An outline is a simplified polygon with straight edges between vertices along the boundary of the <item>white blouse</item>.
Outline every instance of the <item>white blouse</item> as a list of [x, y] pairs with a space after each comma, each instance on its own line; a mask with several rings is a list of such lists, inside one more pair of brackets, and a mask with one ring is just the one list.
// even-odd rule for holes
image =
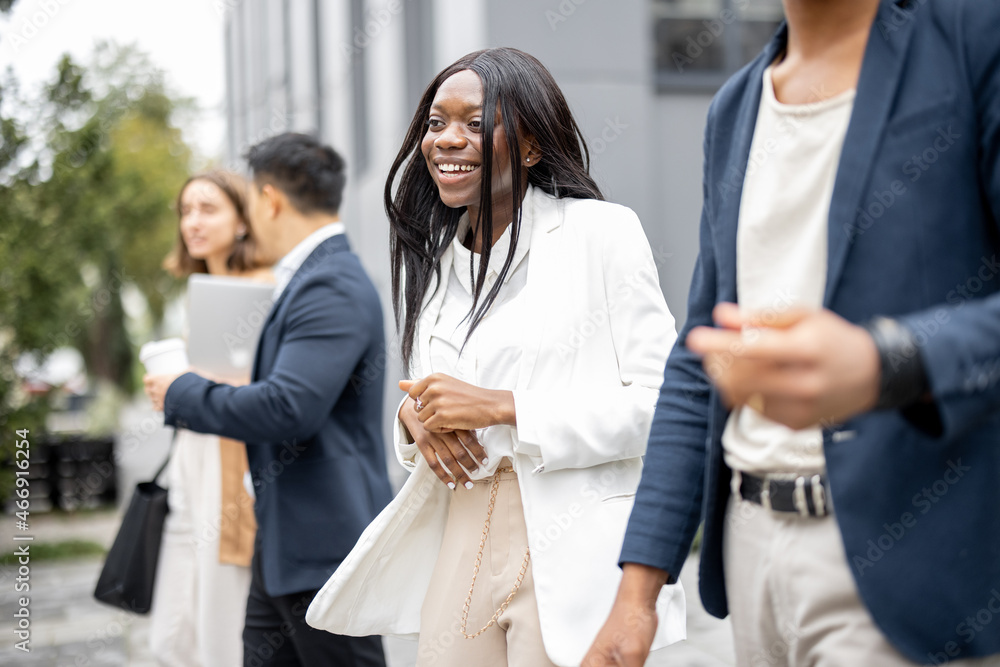
[[[467, 342], [466, 337], [471, 321], [470, 311], [473, 303], [472, 276], [478, 273], [481, 256], [465, 247], [460, 240], [465, 237], [469, 228], [468, 214], [463, 215], [452, 243], [454, 258], [440, 312], [433, 326], [429, 340], [430, 372], [446, 374], [473, 385], [494, 390], [514, 390], [517, 384], [522, 352], [521, 332], [524, 327], [525, 308], [522, 293], [527, 281], [529, 242], [532, 224], [530, 207], [523, 207], [521, 225], [512, 265], [492, 306]], [[496, 425], [477, 430], [477, 437], [487, 452], [488, 464], [470, 474], [471, 479], [480, 479], [492, 475], [503, 457], [514, 457], [514, 428], [506, 425]], [[512, 224], [508, 227], [492, 248], [486, 279], [480, 299], [480, 303], [494, 285], [509, 252]]]

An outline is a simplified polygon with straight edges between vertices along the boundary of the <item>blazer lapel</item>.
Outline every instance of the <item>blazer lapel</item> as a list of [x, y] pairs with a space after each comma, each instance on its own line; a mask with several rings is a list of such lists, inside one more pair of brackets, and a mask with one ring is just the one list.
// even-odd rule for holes
[[[527, 316], [522, 333], [523, 337], [522, 357], [518, 383], [519, 389], [526, 386], [537, 358], [547, 314], [551, 302], [547, 299], [546, 289], [537, 287], [555, 284], [556, 263], [538, 257], [549, 257], [547, 243], [552, 237], [548, 234], [562, 224], [562, 210], [558, 202], [540, 194], [531, 189], [523, 202], [525, 207], [531, 207], [532, 225], [528, 256], [528, 274], [525, 289]], [[454, 253], [450, 245], [443, 254], [440, 263], [441, 267], [442, 285], [433, 296], [427, 299], [419, 317], [416, 335], [420, 367], [412, 369], [414, 378], [429, 374], [431, 367], [429, 345], [431, 334], [444, 300], [448, 279], [454, 259]]]
[[855, 223], [858, 209], [862, 207], [871, 170], [897, 89], [911, 36], [914, 19], [893, 0], [884, 0], [880, 5], [868, 41], [858, 84], [852, 115], [845, 139], [834, 187], [828, 221], [828, 264], [823, 306], [829, 307], [854, 236], [850, 232]]
[[543, 333], [552, 305], [551, 287], [558, 284], [559, 263], [555, 261], [558, 249], [551, 249], [550, 245], [557, 241], [556, 235], [551, 233], [563, 223], [564, 206], [559, 201], [533, 189], [525, 199], [524, 206], [531, 206], [532, 228], [527, 258], [528, 264], [527, 282], [525, 286], [526, 314], [522, 335], [522, 355], [517, 386], [521, 390], [527, 387], [538, 355]]
[[265, 322], [264, 329], [274, 320], [279, 309], [289, 295], [303, 278], [321, 265], [322, 261], [333, 253], [351, 249], [344, 234], [338, 234], [325, 240], [310, 253], [293, 275], [288, 283], [273, 305]]
[[280, 308], [290, 294], [303, 277], [316, 268], [318, 264], [324, 258], [335, 252], [350, 249], [345, 234], [339, 234], [325, 240], [310, 253], [292, 277], [282, 292], [272, 305], [261, 329], [251, 377], [255, 380], [259, 378], [261, 358], [264, 340], [268, 330], [275, 320]]

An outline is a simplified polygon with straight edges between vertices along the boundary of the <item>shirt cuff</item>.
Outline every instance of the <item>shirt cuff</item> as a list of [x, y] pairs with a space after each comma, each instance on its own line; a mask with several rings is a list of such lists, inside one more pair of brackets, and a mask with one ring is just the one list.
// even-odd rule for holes
[[397, 409], [394, 414], [394, 447], [397, 459], [402, 466], [410, 470], [415, 469], [417, 460], [416, 458], [419, 454], [419, 450], [405, 426], [399, 418], [399, 412], [406, 400], [410, 398], [406, 394], [397, 406]]

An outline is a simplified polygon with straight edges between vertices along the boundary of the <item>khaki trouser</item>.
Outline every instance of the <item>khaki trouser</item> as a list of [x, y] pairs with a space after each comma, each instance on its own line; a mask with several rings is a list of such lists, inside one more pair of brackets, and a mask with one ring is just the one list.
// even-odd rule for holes
[[[552, 664], [545, 652], [541, 636], [530, 561], [521, 586], [505, 611], [494, 625], [474, 639], [466, 639], [460, 631], [462, 609], [468, 595], [488, 507], [493, 477], [475, 482], [471, 491], [460, 486], [453, 494], [441, 549], [421, 612], [421, 629], [418, 647], [417, 667], [495, 667], [506, 666], [545, 667]], [[511, 591], [522, 565], [527, 544], [527, 532], [516, 472], [499, 472], [500, 481], [489, 533], [475, 585], [466, 630], [470, 636], [486, 625]], [[509, 465], [506, 459], [501, 466]]]
[[[820, 518], [773, 512], [733, 496], [728, 504], [724, 534], [724, 565], [727, 594], [739, 667], [757, 667], [775, 665], [798, 667], [841, 667], [845, 666], [910, 667], [916, 664], [903, 657], [885, 638], [860, 600], [843, 548], [839, 529], [832, 515]], [[1000, 655], [989, 658], [949, 662], [956, 667], [1000, 666]]]

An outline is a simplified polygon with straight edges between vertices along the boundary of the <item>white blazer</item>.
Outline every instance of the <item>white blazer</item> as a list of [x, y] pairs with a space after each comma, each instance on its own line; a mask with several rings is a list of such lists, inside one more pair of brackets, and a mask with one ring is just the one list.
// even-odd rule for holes
[[[523, 215], [533, 215], [530, 242], [522, 357], [515, 397], [514, 465], [519, 477], [543, 641], [550, 660], [561, 666], [578, 665], [610, 612], [621, 577], [618, 559], [639, 479], [650, 426], [667, 357], [676, 337], [673, 319], [662, 296], [652, 253], [637, 216], [628, 207], [592, 200], [557, 199], [530, 187], [523, 203]], [[306, 619], [311, 626], [347, 636], [418, 634], [420, 611], [441, 545], [451, 492], [431, 471], [414, 444], [405, 444], [397, 417], [397, 457], [412, 473], [404, 487], [370, 526], [309, 607]], [[659, 620], [654, 649], [686, 638], [685, 599], [680, 584], [664, 587], [656, 604]], [[446, 291], [443, 287], [427, 298], [418, 322], [412, 378], [424, 377], [429, 366], [429, 338]], [[446, 280], [453, 260], [450, 246], [441, 258], [441, 274]]]

